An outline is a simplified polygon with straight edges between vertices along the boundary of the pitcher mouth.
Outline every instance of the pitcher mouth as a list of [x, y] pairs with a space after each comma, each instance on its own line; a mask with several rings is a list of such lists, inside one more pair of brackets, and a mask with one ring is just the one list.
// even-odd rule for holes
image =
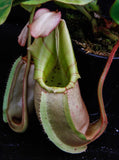
[[68, 89], [74, 87], [75, 83], [76, 82], [78, 78], [80, 78], [77, 67], [77, 63], [75, 59], [74, 53], [71, 41], [67, 27], [64, 20], [61, 20], [59, 24], [56, 29], [51, 32], [47, 37], [35, 39], [32, 45], [28, 48], [30, 51], [32, 55], [34, 62], [35, 66], [34, 79], [38, 82], [40, 86], [49, 92], [60, 93], [60, 92], [64, 92]]
[[64, 92], [69, 89], [73, 87], [74, 87], [75, 83], [78, 78], [80, 78], [80, 77], [78, 72], [74, 73], [69, 74], [71, 73], [66, 71], [65, 71], [61, 65], [57, 62], [55, 66], [53, 68], [51, 72], [48, 73], [50, 74], [45, 75], [45, 70], [43, 74], [44, 74], [43, 77], [45, 78], [41, 78], [37, 79], [37, 80], [41, 86], [42, 87], [48, 91], [49, 92], [56, 92], [54, 93], [59, 92], [57, 93], [61, 92]]

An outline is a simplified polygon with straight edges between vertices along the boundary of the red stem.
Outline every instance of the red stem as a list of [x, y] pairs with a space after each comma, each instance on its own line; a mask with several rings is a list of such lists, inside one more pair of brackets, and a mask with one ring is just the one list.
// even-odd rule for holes
[[105, 67], [99, 81], [98, 88], [98, 97], [100, 108], [101, 116], [102, 120], [104, 120], [106, 116], [105, 113], [104, 104], [103, 100], [102, 93], [104, 82], [105, 80], [110, 67], [114, 56], [119, 46], [119, 39], [116, 44], [113, 48], [110, 54]]

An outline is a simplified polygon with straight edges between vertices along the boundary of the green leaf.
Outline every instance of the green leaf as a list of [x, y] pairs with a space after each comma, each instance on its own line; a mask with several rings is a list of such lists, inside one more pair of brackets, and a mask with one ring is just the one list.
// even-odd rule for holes
[[[13, 2], [13, 6], [16, 6], [16, 5], [21, 5], [22, 8], [24, 8], [26, 11], [31, 12], [32, 10], [37, 4], [29, 4], [29, 2], [27, 2], [28, 0], [14, 0], [14, 2]], [[23, 4], [26, 3], [26, 4]], [[35, 3], [33, 2], [33, 3]], [[28, 3], [28, 5], [27, 4]], [[38, 6], [40, 6], [38, 5]], [[24, 2], [24, 3], [23, 2]], [[39, 4], [39, 3], [38, 4]]]
[[22, 2], [22, 4], [27, 5], [38, 5], [52, 0], [28, 0], [24, 2]]
[[[55, 1], [66, 8], [70, 8], [75, 9], [72, 5], [71, 7], [71, 4], [84, 5], [89, 3], [93, 1], [94, 0], [83, 0], [85, 1], [81, 0], [55, 0]], [[21, 5], [22, 7], [26, 9], [26, 10], [30, 12], [32, 8], [32, 6], [30, 9], [30, 5], [34, 6], [35, 5], [41, 5], [39, 4], [45, 3], [49, 1], [52, 1], [50, 0], [27, 0], [21, 3]]]
[[86, 11], [93, 12], [91, 11], [95, 12], [93, 11], [99, 12], [99, 6], [97, 4], [97, 0], [95, 0], [85, 6], [85, 8], [88, 10]]
[[55, 0], [58, 2], [70, 4], [79, 5], [85, 5], [93, 1], [94, 0]]
[[[94, 0], [55, 0], [55, 1], [68, 4], [82, 5], [83, 5], [87, 4], [93, 1]], [[36, 5], [41, 4], [52, 0], [28, 0], [24, 2], [21, 4], [32, 5]]]
[[32, 12], [33, 9], [35, 5], [27, 5], [21, 4], [21, 7], [25, 9], [26, 11], [31, 12]]
[[13, 6], [19, 5], [21, 3], [27, 0], [14, 0], [13, 2]]
[[10, 12], [12, 5], [13, 0], [0, 0], [0, 25], [4, 23], [8, 16]]
[[55, 1], [55, 3], [61, 7], [71, 9], [76, 10], [75, 6], [71, 4], [68, 4]]
[[119, 24], [119, 0], [115, 0], [115, 1], [110, 10], [110, 14], [113, 20], [118, 24]]

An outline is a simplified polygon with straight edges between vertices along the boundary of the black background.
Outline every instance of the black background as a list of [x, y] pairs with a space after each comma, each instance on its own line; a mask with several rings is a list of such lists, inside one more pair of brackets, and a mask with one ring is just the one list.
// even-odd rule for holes
[[[12, 65], [16, 58], [20, 56], [26, 54], [26, 49], [19, 46], [17, 42], [17, 38], [22, 28], [26, 23], [28, 21], [29, 15], [26, 11], [16, 6], [11, 12], [7, 20], [4, 24], [0, 26], [0, 79], [0, 125], [0, 160], [36, 160], [40, 159], [45, 160], [49, 159], [62, 160], [108, 160], [119, 160], [119, 116], [118, 112], [119, 102], [119, 81], [118, 59], [114, 60], [107, 78], [104, 88], [104, 97], [107, 115], [108, 117], [108, 126], [106, 130], [103, 135], [94, 142], [89, 145], [87, 151], [84, 153], [74, 155], [66, 153], [60, 150], [53, 144], [48, 140], [47, 136], [44, 132], [41, 125], [38, 121], [34, 112], [30, 120], [28, 128], [26, 132], [21, 134], [15, 133], [10, 129], [8, 125], [3, 122], [2, 117], [2, 105], [4, 92], [7, 81], [8, 76]], [[80, 86], [82, 95], [89, 111], [91, 118], [91, 120], [96, 119], [99, 115], [98, 110], [98, 106], [96, 92], [99, 77], [102, 71], [106, 61], [106, 59], [100, 59], [96, 57], [87, 56], [81, 53], [75, 44], [73, 44], [78, 64], [79, 72], [82, 78], [78, 81]], [[65, 14], [66, 10], [62, 13]]]

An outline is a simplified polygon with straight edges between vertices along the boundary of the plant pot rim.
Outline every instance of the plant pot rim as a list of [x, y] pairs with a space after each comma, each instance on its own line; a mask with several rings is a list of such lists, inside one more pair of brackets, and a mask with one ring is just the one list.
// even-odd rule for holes
[[[108, 59], [108, 57], [106, 56], [97, 55], [93, 53], [86, 53], [86, 51], [85, 51], [81, 49], [80, 49], [83, 54], [94, 57], [102, 59]], [[119, 60], [119, 55], [118, 57], [114, 57], [113, 60]]]

